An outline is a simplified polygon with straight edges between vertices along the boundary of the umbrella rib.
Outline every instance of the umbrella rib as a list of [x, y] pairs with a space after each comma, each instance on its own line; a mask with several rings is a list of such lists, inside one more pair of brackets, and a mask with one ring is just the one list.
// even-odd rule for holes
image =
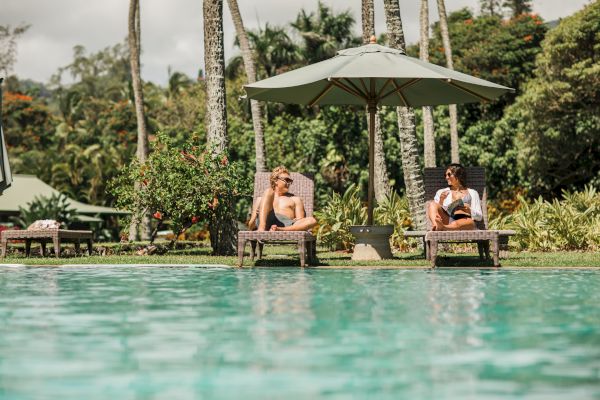
[[392, 80], [392, 78], [389, 78], [384, 84], [377, 95], [377, 98], [381, 98], [380, 97], [384, 90], [387, 86]]
[[334, 78], [330, 78], [330, 82], [337, 87], [355, 96], [364, 99], [366, 102], [366, 98], [360, 93], [338, 81]]
[[323, 91], [318, 94], [314, 99], [310, 101], [308, 105], [311, 107], [313, 106], [333, 88], [333, 85], [330, 81], [326, 87], [325, 87]]
[[366, 86], [365, 82], [364, 82], [363, 78], [360, 78], [359, 80], [363, 88], [364, 92], [364, 93], [368, 93], [369, 91]]
[[361, 93], [366, 99], [366, 93], [361, 92], [361, 91], [353, 82], [348, 79], [350, 78], [343, 78], [345, 82], [346, 82], [352, 86], [356, 91], [356, 92]]
[[402, 98], [406, 105], [407, 106], [405, 98], [400, 94], [402, 90], [420, 81], [422, 79], [420, 78], [416, 78], [411, 80], [404, 84], [405, 85], [399, 86], [393, 79], [393, 83], [395, 87], [395, 88], [379, 98], [379, 102], [380, 101], [384, 99], [390, 95], [395, 93], [399, 93], [401, 98]]
[[446, 83], [473, 96], [485, 102], [490, 102], [491, 100], [492, 99], [487, 98], [459, 85], [455, 83], [450, 79], [443, 79]]

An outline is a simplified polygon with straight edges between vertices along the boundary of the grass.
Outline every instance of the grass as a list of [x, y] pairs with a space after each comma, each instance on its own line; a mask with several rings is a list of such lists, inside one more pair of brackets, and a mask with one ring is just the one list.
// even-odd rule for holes
[[[67, 249], [66, 256], [58, 259], [53, 256], [41, 257], [36, 246], [32, 245], [32, 257], [26, 258], [21, 251], [17, 253], [12, 252], [0, 262], [6, 264], [49, 265], [88, 264], [217, 264], [233, 266], [237, 264], [237, 256], [211, 256], [209, 247], [182, 243], [178, 248], [164, 254], [142, 255], [135, 254], [135, 246], [125, 246], [118, 244], [101, 244], [95, 245], [95, 251], [103, 250], [110, 255], [75, 255], [64, 246], [63, 249]], [[510, 252], [508, 257], [501, 260], [501, 266], [508, 267], [600, 267], [600, 253], [596, 252]], [[342, 252], [331, 252], [321, 248], [318, 250], [319, 267], [356, 267], [360, 266], [401, 267], [409, 267], [420, 268], [429, 267], [429, 262], [425, 260], [420, 252], [396, 253], [394, 259], [377, 261], [351, 261], [351, 254]], [[252, 262], [247, 254], [244, 260], [244, 266], [270, 267], [283, 266], [296, 267], [300, 264], [295, 246], [270, 246], [266, 245], [264, 259]], [[458, 253], [442, 252], [438, 256], [439, 266], [458, 267], [492, 267], [491, 261], [480, 261], [476, 253], [467, 247], [462, 249]], [[19, 249], [23, 246], [11, 245]]]

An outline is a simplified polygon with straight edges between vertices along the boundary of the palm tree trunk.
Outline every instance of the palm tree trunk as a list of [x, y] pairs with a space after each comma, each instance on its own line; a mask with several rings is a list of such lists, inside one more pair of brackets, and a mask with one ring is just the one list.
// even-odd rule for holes
[[[401, 147], [403, 174], [406, 187], [406, 193], [413, 222], [415, 227], [420, 230], [425, 229], [425, 196], [423, 175], [420, 167], [418, 145], [416, 135], [414, 111], [410, 108], [406, 107], [397, 107], [399, 131], [399, 138]], [[398, 0], [384, 0], [384, 6], [388, 36], [389, 46], [393, 48], [404, 50], [405, 46], [400, 9]]]
[[[424, 139], [424, 157], [425, 167], [436, 167], [435, 141], [435, 136], [432, 112], [432, 108], [428, 106], [422, 107], [423, 113]], [[429, 58], [428, 46], [429, 48], [429, 33], [428, 0], [421, 0], [420, 21], [420, 52], [419, 50], [420, 59], [427, 62]]]
[[215, 152], [220, 153], [226, 149], [227, 141], [227, 123], [225, 89], [224, 64], [223, 25], [223, 4], [222, 0], [204, 0], [203, 8], [204, 14], [204, 44], [207, 102], [207, 142], [214, 147]]
[[[243, 58], [244, 66], [247, 77], [248, 83], [254, 83], [256, 80], [256, 69], [253, 52], [251, 48], [247, 33], [244, 28], [242, 17], [236, 0], [228, 0], [229, 6]], [[263, 172], [267, 171], [266, 164], [264, 137], [264, 133], [262, 121], [262, 110], [258, 101], [254, 100], [250, 100], [252, 117], [255, 136], [255, 153], [256, 163], [255, 167], [257, 172]]]
[[[375, 116], [374, 161], [374, 176], [370, 178], [374, 180], [374, 186], [375, 198], [377, 202], [382, 202], [386, 196], [390, 191], [389, 179], [387, 169], [385, 162], [385, 155], [383, 141], [383, 137], [380, 120], [380, 115], [378, 111]], [[371, 37], [375, 36], [374, 13], [374, 7], [373, 0], [362, 0], [362, 22], [363, 44], [370, 44]], [[368, 111], [367, 113], [367, 124], [370, 125]]]
[[[146, 161], [149, 152], [148, 135], [145, 115], [144, 110], [144, 101], [141, 77], [140, 55], [141, 45], [140, 18], [140, 9], [139, 0], [130, 0], [128, 24], [128, 43], [130, 55], [130, 62], [137, 126], [137, 157], [139, 162], [142, 163]], [[145, 240], [149, 239], [151, 229], [149, 216], [145, 216], [142, 220], [142, 239]], [[138, 225], [134, 220], [130, 226], [129, 239], [135, 241], [138, 237]]]
[[[444, 0], [437, 0], [438, 10], [440, 22], [440, 30], [445, 54], [446, 60], [446, 64], [448, 69], [454, 70], [453, 65], [451, 44], [450, 40], [447, 19], [447, 15]], [[460, 163], [459, 150], [458, 123], [457, 110], [457, 106], [453, 104], [449, 106], [450, 126], [451, 154], [451, 163]]]
[[[222, 153], [227, 147], [227, 123], [224, 68], [223, 19], [223, 0], [204, 0], [203, 7], [204, 31], [204, 50], [206, 75], [207, 137], [208, 144], [214, 147], [214, 153]], [[217, 208], [215, 220], [209, 227], [211, 244], [215, 255], [234, 255], [236, 247], [237, 224], [232, 215], [233, 204], [221, 202]]]

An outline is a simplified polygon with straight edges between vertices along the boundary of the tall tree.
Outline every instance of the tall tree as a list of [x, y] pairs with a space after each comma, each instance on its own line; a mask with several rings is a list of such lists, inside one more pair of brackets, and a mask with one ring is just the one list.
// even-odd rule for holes
[[501, 16], [501, 0], [480, 0], [480, 9], [482, 14], [492, 16]]
[[8, 25], [0, 25], [0, 71], [6, 76], [11, 71], [14, 64], [16, 62], [17, 46], [16, 40], [29, 29], [30, 25], [22, 24], [13, 29]]
[[528, 13], [532, 11], [531, 0], [505, 0], [502, 6], [511, 10], [512, 17], [515, 17], [525, 13]]
[[[228, 3], [236, 31], [237, 38], [241, 49], [244, 66], [247, 78], [249, 84], [256, 82], [256, 69], [253, 52], [251, 48], [249, 39], [245, 29], [239, 8], [236, 0], [228, 0]], [[255, 100], [250, 100], [252, 117], [255, 137], [255, 142], [256, 172], [263, 172], [267, 170], [266, 166], [264, 137], [262, 119], [262, 110], [259, 102]]]
[[[223, 0], [204, 0], [203, 7], [204, 33], [204, 50], [206, 77], [207, 135], [207, 143], [214, 148], [214, 153], [221, 153], [226, 150], [227, 142], [227, 121], [225, 92], [223, 26]], [[235, 250], [235, 240], [237, 232], [237, 226], [233, 218], [227, 218], [234, 204], [218, 204], [214, 204], [219, 207], [214, 220], [209, 225], [210, 236], [213, 253], [221, 255], [234, 254]]]
[[[140, 20], [140, 9], [139, 0], [130, 0], [128, 24], [128, 43], [129, 47], [131, 75], [137, 124], [137, 158], [140, 163], [144, 163], [147, 158], [149, 150], [148, 137], [148, 132], [144, 109], [144, 100], [141, 77], [140, 56], [141, 43]], [[151, 230], [150, 227], [150, 220], [147, 216], [142, 222], [142, 239], [149, 239]], [[137, 237], [137, 225], [134, 221], [130, 227], [129, 238], [134, 241]]]
[[207, 104], [207, 139], [208, 143], [215, 147], [215, 151], [220, 153], [226, 149], [227, 141], [227, 123], [225, 89], [224, 62], [223, 25], [223, 4], [222, 0], [204, 0], [203, 8], [204, 14], [204, 47], [206, 78]]
[[[424, 147], [424, 159], [425, 167], [436, 167], [435, 136], [432, 109], [430, 106], [423, 106]], [[421, 0], [420, 19], [420, 32], [419, 53], [420, 59], [427, 62], [429, 59], [429, 25], [428, 4], [428, 0]]]
[[[408, 107], [398, 107], [397, 112], [398, 116], [399, 136], [401, 147], [403, 172], [406, 189], [406, 193], [413, 222], [417, 229], [425, 229], [425, 223], [426, 219], [425, 210], [425, 197], [423, 175], [420, 167], [418, 145], [416, 136], [414, 111]], [[384, 6], [389, 45], [388, 46], [405, 51], [405, 41], [402, 27], [402, 23], [399, 4], [399, 0], [384, 0]]]
[[[375, 197], [377, 202], [383, 201], [386, 195], [390, 192], [390, 188], [388, 174], [385, 162], [385, 155], [383, 143], [383, 136], [381, 126], [381, 117], [378, 111], [375, 116], [375, 138], [374, 154], [375, 158], [374, 173], [374, 183]], [[362, 0], [362, 34], [363, 44], [367, 44], [371, 42], [371, 37], [375, 37], [374, 10], [373, 0]], [[368, 113], [367, 115], [367, 122], [369, 123]]]
[[[448, 26], [447, 15], [444, 0], [437, 0], [439, 19], [440, 32], [441, 34], [446, 61], [447, 68], [454, 70], [451, 45]], [[458, 125], [457, 107], [454, 103], [453, 105], [449, 105], [450, 129], [451, 153], [451, 163], [460, 163], [459, 150]]]

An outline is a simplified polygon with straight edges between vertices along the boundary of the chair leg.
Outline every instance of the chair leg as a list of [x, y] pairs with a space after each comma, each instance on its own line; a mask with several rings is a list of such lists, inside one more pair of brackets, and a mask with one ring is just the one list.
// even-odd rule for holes
[[424, 252], [425, 258], [426, 260], [430, 260], [431, 255], [430, 248], [430, 242], [428, 241], [426, 241], [425, 237], [423, 237], [424, 247]]
[[54, 237], [56, 238], [53, 238], [53, 245], [55, 250], [55, 254], [58, 259], [60, 257], [61, 249], [61, 242], [59, 238], [58, 237]]
[[258, 242], [258, 246], [257, 258], [260, 260], [262, 258], [264, 243], [260, 242]]
[[75, 247], [75, 251], [76, 255], [79, 255], [80, 251], [80, 239], [76, 239], [74, 245]]
[[[238, 251], [238, 267], [242, 267], [243, 265], [244, 252], [245, 250], [246, 240], [244, 239], [238, 239], [238, 245], [237, 243]], [[254, 253], [253, 250], [252, 253]], [[254, 258], [253, 256], [252, 259]]]
[[313, 265], [316, 265], [317, 263], [317, 256], [316, 245], [316, 241], [311, 241], [311, 261]]
[[45, 257], [46, 255], [46, 241], [42, 239], [41, 242], [40, 247], [41, 245], [41, 253], [42, 257]]
[[[256, 253], [257, 241], [255, 240], [250, 240], [250, 251], [251, 261], [254, 261], [255, 257], [256, 257]], [[245, 248], [245, 243], [244, 245], [244, 250]]]
[[436, 267], [436, 260], [437, 256], [438, 244], [437, 240], [430, 240], [429, 243], [429, 247], [430, 257], [431, 267], [434, 268]]
[[298, 248], [300, 259], [300, 265], [301, 267], [305, 267], [306, 259], [306, 241], [302, 239], [298, 241]]
[[93, 240], [91, 239], [87, 239], [87, 243], [88, 253], [90, 256], [93, 254]]
[[5, 257], [7, 252], [7, 246], [8, 240], [4, 238], [2, 238], [1, 243], [1, 253], [2, 257]]
[[477, 243], [479, 255], [480, 260], [483, 260], [484, 258], [484, 246], [482, 241], [477, 241]]
[[30, 255], [31, 249], [31, 239], [26, 239], [25, 242], [26, 240], [25, 252], [27, 257], [31, 256]]
[[491, 241], [488, 240], [484, 241], [483, 246], [484, 251], [486, 260], [490, 260], [490, 242]]
[[498, 267], [500, 266], [499, 259], [499, 245], [497, 237], [496, 239], [492, 239], [492, 245], [493, 257], [494, 267]]

